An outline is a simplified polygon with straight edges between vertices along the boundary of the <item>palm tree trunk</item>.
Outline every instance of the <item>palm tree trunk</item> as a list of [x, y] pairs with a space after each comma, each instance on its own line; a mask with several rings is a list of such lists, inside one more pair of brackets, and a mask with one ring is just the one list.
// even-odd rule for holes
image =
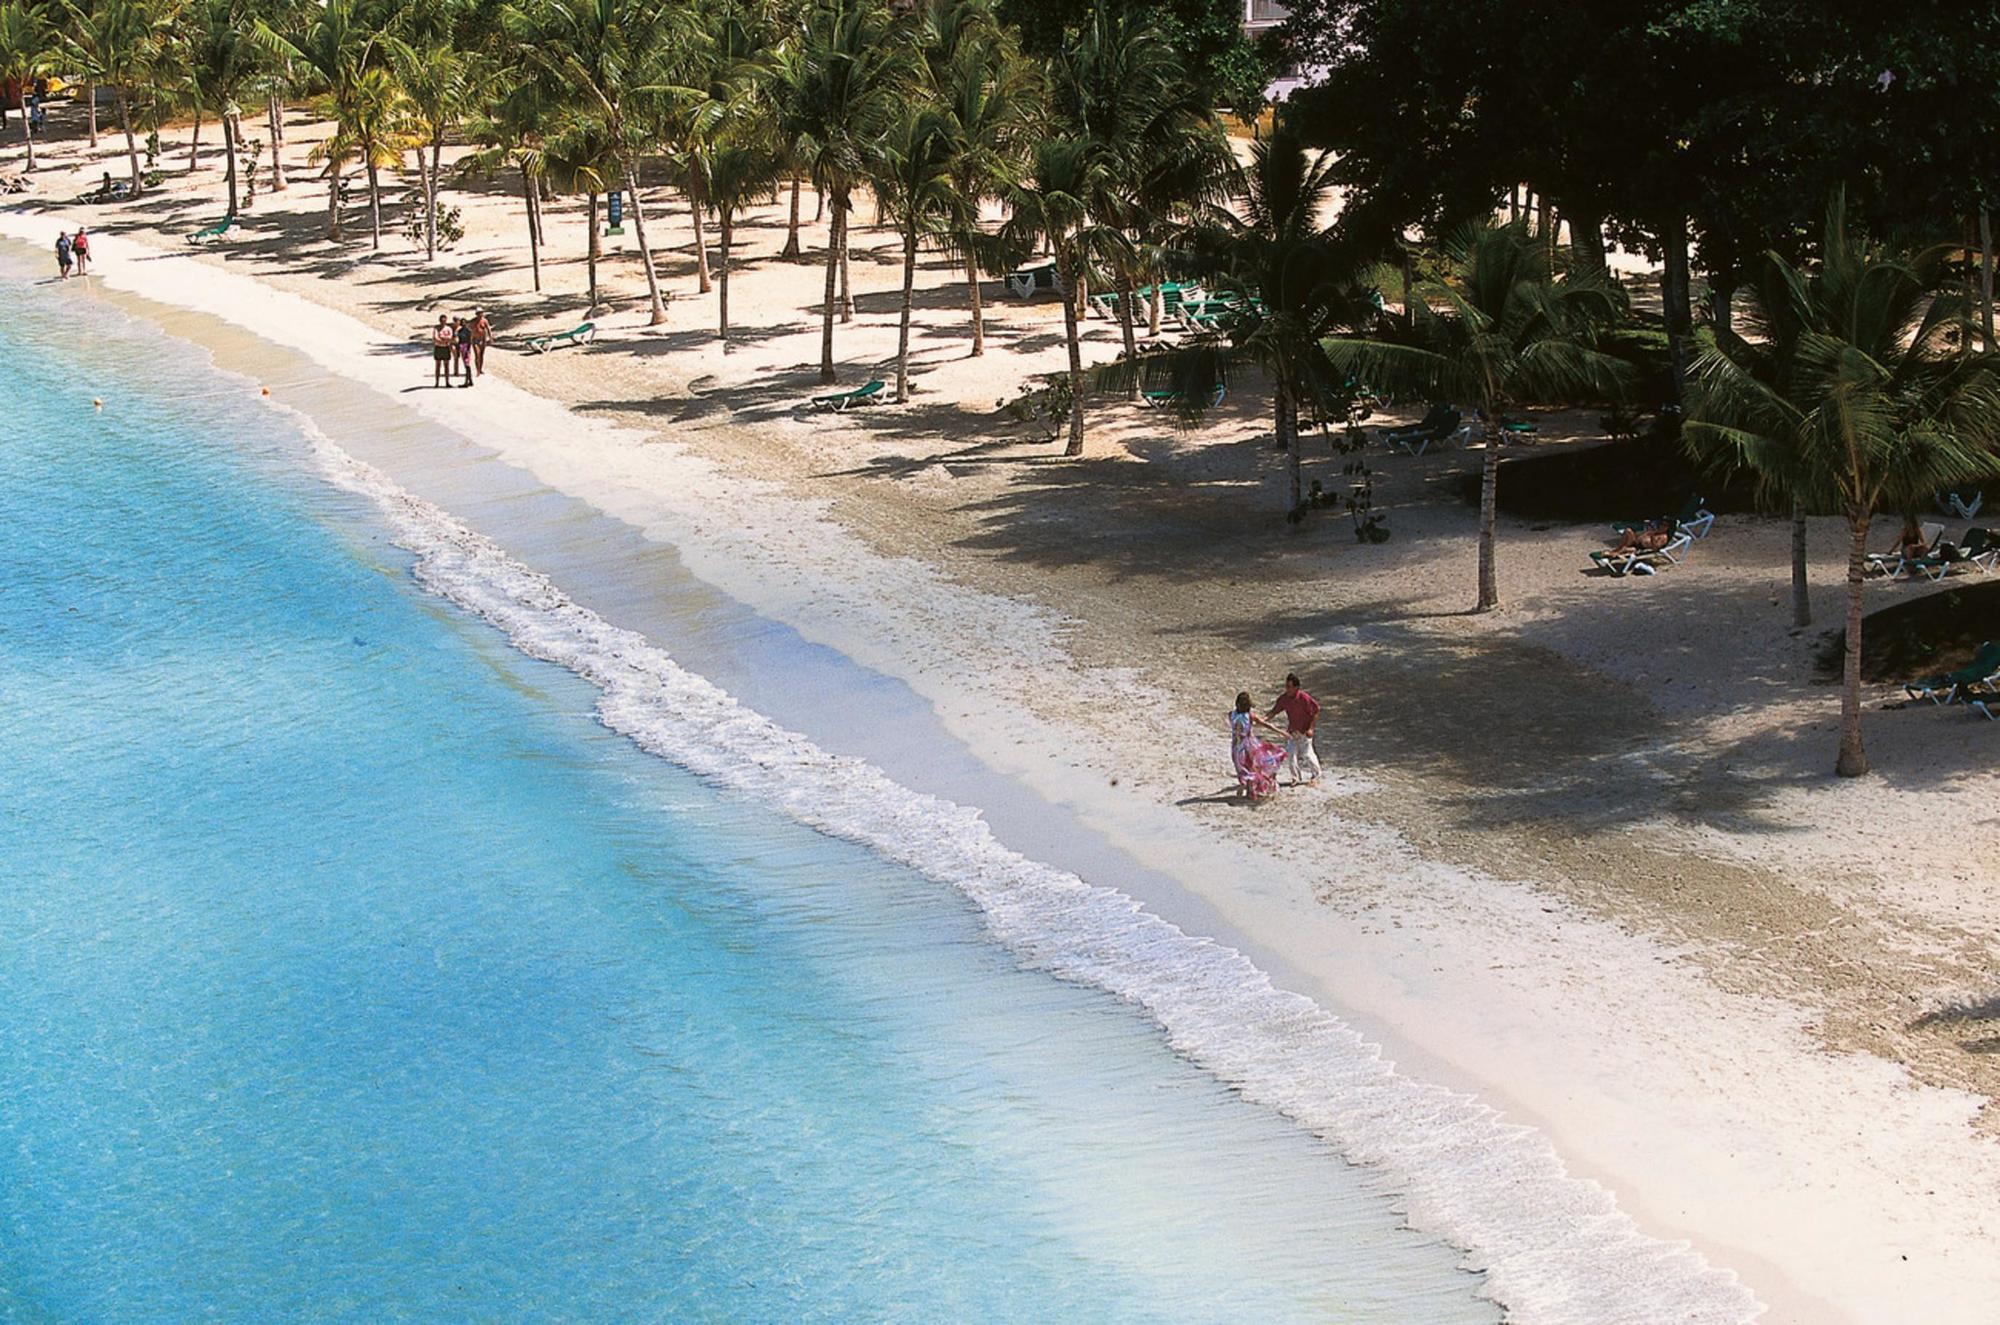
[[1163, 315], [1163, 293], [1161, 287], [1161, 273], [1155, 270], [1149, 297], [1148, 325], [1150, 337], [1157, 338], [1160, 334]]
[[635, 236], [647, 282], [650, 309], [648, 325], [657, 326], [666, 322], [666, 313], [653, 256], [647, 239], [636, 160], [628, 154], [622, 162], [624, 179], [630, 197]]
[[[1119, 317], [1125, 353], [1128, 360], [1136, 363], [1138, 355], [1132, 305], [1136, 288], [1129, 265], [1121, 258], [1116, 265]], [[1138, 400], [1139, 380], [1135, 370], [1127, 384], [1127, 396], [1130, 403]]]
[[34, 151], [34, 141], [26, 88], [26, 80], [17, 86], [18, 105], [22, 126], [23, 139], [26, 149], [25, 171], [35, 170]]
[[849, 234], [851, 225], [852, 201], [844, 196], [837, 201], [837, 210], [841, 218], [841, 240], [838, 248], [839, 278], [840, 320], [844, 323], [852, 322], [854, 315], [854, 301], [852, 296], [850, 280], [850, 251]]
[[708, 258], [703, 216], [705, 195], [698, 176], [691, 173], [687, 188], [695, 245], [698, 293], [708, 293], [713, 288]]
[[437, 199], [438, 175], [441, 164], [441, 132], [433, 135], [431, 146], [432, 150], [429, 162], [425, 163], [421, 147], [419, 151], [419, 163], [424, 179], [426, 216], [425, 220], [426, 262], [435, 261], [437, 249], [437, 220], [438, 212]]
[[786, 260], [796, 260], [801, 256], [800, 237], [800, 208], [802, 181], [799, 173], [793, 172], [791, 182], [787, 238], [780, 256]]
[[1604, 276], [1608, 270], [1603, 234], [1602, 216], [1594, 212], [1581, 211], [1573, 207], [1569, 210], [1570, 242], [1573, 261], [1578, 271], [1590, 276]]
[[1848, 571], [1848, 599], [1841, 710], [1841, 732], [1836, 772], [1841, 777], [1860, 776], [1870, 771], [1862, 740], [1860, 700], [1864, 585], [1867, 537], [1870, 521], [1870, 512], [1851, 508], [1849, 515], [1851, 538]]
[[328, 208], [329, 214], [328, 239], [337, 242], [343, 239], [340, 205], [340, 168], [342, 163], [337, 159], [331, 159], [328, 163], [327, 171], [328, 185]]
[[1480, 525], [1478, 548], [1478, 595], [1475, 611], [1484, 612], [1497, 606], [1499, 602], [1495, 564], [1495, 545], [1497, 518], [1497, 475], [1502, 434], [1498, 403], [1489, 401], [1484, 406], [1485, 434], [1481, 484]]
[[366, 172], [369, 194], [371, 233], [371, 249], [379, 252], [381, 235], [378, 178], [378, 169], [372, 157], [373, 146], [363, 149], [371, 155], [366, 164]]
[[1687, 220], [1685, 214], [1675, 214], [1663, 228], [1665, 256], [1662, 284], [1665, 323], [1668, 339], [1671, 376], [1670, 402], [1677, 410], [1682, 406], [1688, 365], [1688, 343], [1692, 328], [1689, 269], [1689, 240]]
[[228, 215], [235, 216], [239, 208], [237, 147], [239, 135], [233, 116], [225, 115], [222, 122], [226, 159], [226, 176], [228, 200]]
[[84, 88], [88, 120], [88, 143], [93, 148], [99, 145], [99, 133], [96, 96], [97, 87], [93, 83]]
[[729, 337], [729, 271], [733, 232], [732, 208], [723, 206], [718, 209], [719, 244], [717, 278], [718, 287], [719, 333], [724, 354], [731, 352]]
[[830, 385], [837, 381], [833, 356], [833, 334], [841, 253], [845, 245], [842, 201], [836, 196], [833, 219], [830, 224], [822, 309], [822, 353], [820, 383]]
[[1414, 332], [1414, 302], [1413, 289], [1414, 283], [1413, 258], [1406, 244], [1399, 246], [1399, 263], [1401, 294], [1402, 318], [1405, 332]]
[[982, 357], [984, 352], [983, 304], [982, 285], [975, 261], [969, 257], [964, 262], [969, 292], [972, 318], [972, 345], [969, 357]]
[[913, 294], [918, 252], [918, 237], [916, 220], [913, 214], [906, 224], [904, 238], [904, 265], [897, 361], [896, 400], [898, 404], [906, 403], [908, 396], [908, 366], [909, 336], [913, 305]]
[[601, 308], [598, 286], [598, 267], [600, 252], [599, 236], [597, 227], [598, 195], [593, 191], [588, 198], [588, 234], [587, 259], [589, 302], [590, 311], [594, 314]]
[[267, 115], [272, 146], [272, 159], [271, 166], [273, 191], [283, 191], [288, 187], [282, 164], [283, 128], [283, 114], [281, 101], [275, 92], [267, 97]]
[[1293, 394], [1281, 377], [1274, 384], [1274, 426], [1278, 446], [1288, 453], [1287, 465], [1289, 488], [1289, 510], [1296, 511], [1301, 507], [1303, 499], [1301, 455], [1297, 432], [1297, 409]]
[[1983, 347], [1989, 351], [1994, 348], [1994, 280], [1991, 223], [1989, 208], [1982, 206], [1979, 217], [1979, 229], [1981, 249], [1981, 308]]
[[197, 169], [198, 161], [199, 137], [202, 125], [201, 107], [197, 104], [195, 111], [191, 134], [190, 151], [188, 161], [187, 170], [190, 174]]
[[1057, 259], [1063, 286], [1063, 303], [1071, 398], [1069, 435], [1064, 454], [1069, 457], [1082, 456], [1084, 446], [1083, 382], [1078, 315], [1080, 283], [1074, 259], [1064, 244], [1057, 243]]
[[1804, 629], [1812, 624], [1808, 578], [1807, 551], [1807, 513], [1803, 502], [1795, 497], [1793, 502], [1791, 521], [1791, 556], [1793, 629]]
[[136, 141], [131, 121], [129, 102], [123, 87], [116, 87], [114, 94], [128, 151], [128, 157], [131, 181], [131, 193], [136, 197], [141, 193], [143, 182]]
[[523, 170], [522, 178], [529, 239], [533, 288], [538, 294], [542, 289], [540, 254], [540, 239], [536, 213], [538, 208], [537, 192], [532, 176]]

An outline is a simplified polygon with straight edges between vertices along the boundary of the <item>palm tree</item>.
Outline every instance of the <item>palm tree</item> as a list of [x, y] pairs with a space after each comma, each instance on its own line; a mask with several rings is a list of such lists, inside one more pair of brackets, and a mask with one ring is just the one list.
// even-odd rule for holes
[[228, 216], [238, 212], [238, 149], [240, 141], [238, 93], [260, 72], [262, 54], [250, 37], [252, 20], [246, 0], [196, 0], [183, 14], [190, 84], [197, 107], [209, 109], [221, 122], [225, 141]]
[[[1169, 382], [1188, 418], [1198, 418], [1219, 384], [1232, 378], [1241, 364], [1259, 366], [1272, 384], [1275, 441], [1288, 455], [1290, 508], [1297, 511], [1302, 501], [1300, 420], [1331, 422], [1349, 395], [1348, 375], [1335, 367], [1324, 343], [1331, 336], [1362, 321], [1368, 308], [1355, 275], [1359, 263], [1319, 221], [1334, 186], [1334, 165], [1326, 153], [1310, 153], [1295, 130], [1282, 121], [1271, 136], [1255, 143], [1241, 182], [1241, 212], [1214, 206], [1176, 238], [1186, 263], [1214, 289], [1237, 297], [1237, 310], [1217, 331], [1189, 339], [1176, 351], [1138, 361], [1146, 375]], [[1141, 374], [1128, 367], [1104, 376], [1136, 384]]]
[[436, 260], [438, 199], [444, 139], [466, 118], [481, 65], [474, 53], [461, 48], [462, 35], [449, 10], [433, 7], [423, 15], [427, 21], [411, 24], [409, 34], [395, 38], [389, 45], [391, 61], [406, 100], [407, 119], [418, 140], [417, 151], [425, 201], [426, 261]]
[[0, 4], [0, 81], [13, 80], [17, 90], [18, 106], [26, 155], [25, 170], [35, 170], [34, 136], [28, 105], [28, 88], [45, 67], [51, 44], [51, 36], [37, 9], [18, 0]]
[[719, 225], [718, 276], [718, 334], [725, 354], [731, 352], [729, 321], [729, 286], [736, 214], [757, 198], [768, 194], [778, 173], [779, 161], [776, 155], [753, 134], [741, 142], [724, 142], [707, 154], [705, 174], [708, 198], [716, 210]]
[[1092, 221], [1088, 200], [1102, 195], [1107, 168], [1102, 150], [1088, 139], [1059, 134], [1034, 143], [1024, 174], [1006, 186], [1004, 196], [1011, 214], [998, 236], [997, 252], [1026, 255], [1044, 245], [1053, 249], [1062, 296], [1071, 401], [1069, 432], [1064, 455], [1082, 455], [1084, 438], [1084, 387], [1080, 341], [1079, 298], [1085, 269], [1094, 260], [1126, 245], [1116, 229]]
[[550, 107], [554, 97], [545, 80], [533, 77], [534, 71], [518, 65], [504, 71], [497, 81], [507, 90], [503, 96], [487, 105], [485, 114], [468, 125], [468, 137], [484, 146], [460, 163], [460, 169], [488, 175], [510, 162], [520, 173], [529, 240], [533, 289], [542, 290], [541, 263], [542, 226], [540, 213], [542, 182], [548, 173], [544, 128], [557, 113]]
[[1074, 134], [1094, 142], [1103, 160], [1098, 193], [1089, 200], [1093, 216], [1122, 230], [1129, 242], [1110, 253], [1122, 336], [1128, 358], [1137, 355], [1132, 300], [1142, 234], [1163, 228], [1193, 205], [1218, 199], [1234, 165], [1205, 91], [1188, 77], [1169, 38], [1148, 11], [1107, 0], [1096, 0], [1082, 26], [1051, 61], [1049, 76], [1053, 116]]
[[1416, 289], [1412, 301], [1415, 344], [1336, 336], [1324, 344], [1336, 370], [1397, 394], [1476, 402], [1484, 421], [1476, 612], [1498, 606], [1495, 554], [1499, 452], [1504, 436], [1502, 410], [1525, 399], [1580, 396], [1612, 397], [1622, 393], [1630, 377], [1629, 365], [1593, 347], [1596, 331], [1619, 315], [1623, 300], [1617, 290], [1587, 278], [1553, 279], [1547, 245], [1522, 222], [1501, 225], [1488, 222], [1465, 227], [1447, 244], [1448, 278]]
[[896, 378], [896, 402], [905, 403], [908, 396], [908, 361], [915, 275], [920, 244], [924, 239], [949, 240], [967, 229], [967, 205], [954, 180], [953, 124], [948, 116], [921, 101], [913, 101], [898, 121], [883, 148], [875, 181], [877, 193], [896, 220], [903, 241], [904, 255]]
[[338, 242], [342, 237], [340, 208], [341, 170], [353, 149], [358, 85], [363, 72], [376, 66], [382, 57], [381, 35], [355, 0], [328, 0], [308, 8], [303, 16], [304, 26], [288, 38], [274, 30], [267, 19], [259, 19], [253, 39], [272, 59], [291, 63], [297, 75], [324, 94], [326, 111], [345, 132], [339, 131], [314, 151], [313, 158], [325, 162], [328, 184], [328, 239]]
[[958, 197], [960, 230], [952, 237], [963, 254], [971, 313], [971, 358], [984, 353], [984, 330], [979, 255], [981, 251], [980, 207], [988, 198], [997, 198], [1014, 172], [1032, 122], [1038, 87], [1033, 64], [1022, 58], [1011, 32], [996, 21], [987, 0], [936, 0], [924, 12], [921, 45], [927, 59], [929, 86], [947, 130], [948, 176]]
[[2000, 361], [1990, 352], [1967, 354], [1961, 347], [1973, 330], [1967, 298], [1952, 285], [1943, 247], [1911, 255], [1849, 236], [1843, 195], [1836, 193], [1829, 207], [1817, 269], [1802, 268], [1771, 252], [1751, 301], [1751, 316], [1785, 338], [1779, 354], [1747, 356], [1726, 341], [1701, 357], [1691, 443], [1705, 455], [1729, 457], [1811, 509], [1840, 511], [1849, 523], [1848, 594], [1838, 775], [1855, 777], [1868, 771], [1860, 718], [1863, 596], [1868, 530], [1874, 513], [1885, 507], [1911, 509], [1941, 488], [2000, 475]]
[[157, 69], [160, 52], [170, 30], [174, 12], [169, 0], [97, 0], [83, 8], [72, 0], [61, 0], [64, 19], [61, 48], [67, 63], [90, 84], [111, 86], [127, 145], [132, 195], [137, 196], [144, 187], [132, 117], [132, 98], [149, 86]]
[[541, 155], [541, 170], [558, 193], [587, 195], [587, 262], [589, 311], [594, 314], [601, 306], [598, 283], [599, 235], [597, 224], [597, 200], [616, 176], [620, 165], [611, 136], [600, 121], [591, 116], [574, 116], [547, 139]]
[[686, 89], [665, 89], [660, 74], [671, 65], [674, 54], [691, 40], [695, 14], [692, 6], [662, 5], [650, 0], [534, 0], [503, 10], [503, 25], [525, 59], [546, 69], [562, 86], [579, 96], [602, 125], [630, 197], [638, 250], [647, 282], [651, 325], [664, 324], [666, 314], [653, 255], [648, 241], [640, 185], [636, 125], [632, 122], [633, 102]]
[[349, 155], [360, 156], [366, 175], [369, 193], [371, 248], [379, 252], [381, 239], [379, 169], [400, 167], [407, 149], [420, 141], [413, 126], [409, 103], [397, 78], [388, 69], [378, 66], [362, 70], [353, 82], [347, 120], [336, 128], [336, 136], [345, 140]]
[[914, 81], [917, 63], [906, 30], [881, 0], [813, 0], [794, 57], [785, 66], [788, 77], [784, 123], [788, 132], [796, 132], [800, 153], [815, 184], [831, 202], [830, 234], [822, 314], [821, 383], [832, 384], [837, 378], [832, 350], [836, 287], [847, 245], [847, 230], [853, 191], [868, 180], [878, 159], [881, 144], [896, 120], [902, 97]]

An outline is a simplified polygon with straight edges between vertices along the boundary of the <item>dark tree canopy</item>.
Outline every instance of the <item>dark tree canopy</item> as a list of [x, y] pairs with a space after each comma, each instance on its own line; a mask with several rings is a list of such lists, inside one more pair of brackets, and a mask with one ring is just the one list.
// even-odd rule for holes
[[[1242, 31], [1242, 0], [1127, 0], [1134, 17], [1149, 17], [1160, 26], [1197, 87], [1208, 89], [1215, 105], [1248, 112], [1260, 107], [1272, 66]], [[997, 8], [1002, 19], [1018, 28], [1024, 52], [1046, 58], [1061, 49], [1066, 37], [1085, 25], [1091, 13], [1094, 0], [999, 0]]]

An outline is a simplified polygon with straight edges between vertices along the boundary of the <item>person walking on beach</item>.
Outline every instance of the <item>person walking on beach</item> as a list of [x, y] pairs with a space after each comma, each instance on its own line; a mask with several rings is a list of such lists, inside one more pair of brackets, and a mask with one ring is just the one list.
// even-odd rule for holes
[[78, 276], [87, 276], [90, 254], [89, 241], [84, 227], [80, 225], [72, 241], [72, 247]]
[[462, 385], [466, 387], [472, 386], [472, 334], [469, 324], [462, 317], [454, 320], [453, 329], [456, 365], [463, 375]]
[[434, 388], [447, 386], [455, 343], [454, 333], [445, 314], [440, 314], [431, 334], [434, 368]]
[[59, 232], [55, 242], [55, 255], [59, 267], [60, 279], [66, 280], [70, 277], [72, 262], [72, 241], [67, 233]]
[[492, 328], [482, 309], [475, 309], [474, 318], [470, 326], [471, 336], [471, 346], [475, 371], [479, 376], [484, 374], [484, 355], [492, 337]]
[[1322, 771], [1314, 746], [1314, 735], [1321, 705], [1301, 686], [1299, 678], [1295, 673], [1287, 673], [1283, 689], [1266, 716], [1270, 718], [1283, 711], [1288, 721], [1285, 749], [1295, 785], [1319, 781]]
[[1229, 718], [1231, 733], [1231, 758], [1239, 786], [1239, 794], [1245, 794], [1254, 802], [1274, 795], [1277, 789], [1277, 774], [1283, 765], [1285, 753], [1282, 747], [1262, 739], [1255, 732], [1256, 725], [1266, 727], [1275, 733], [1279, 729], [1272, 723], [1255, 713], [1248, 692], [1239, 692]]

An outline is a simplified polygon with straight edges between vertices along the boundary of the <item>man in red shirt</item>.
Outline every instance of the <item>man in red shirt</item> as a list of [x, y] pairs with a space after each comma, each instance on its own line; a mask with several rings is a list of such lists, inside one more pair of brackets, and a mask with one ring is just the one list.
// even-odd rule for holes
[[1287, 753], [1295, 785], [1305, 782], [1316, 782], [1321, 776], [1321, 766], [1312, 742], [1321, 705], [1301, 685], [1296, 673], [1287, 673], [1283, 691], [1266, 715], [1271, 720], [1282, 710], [1288, 719]]

